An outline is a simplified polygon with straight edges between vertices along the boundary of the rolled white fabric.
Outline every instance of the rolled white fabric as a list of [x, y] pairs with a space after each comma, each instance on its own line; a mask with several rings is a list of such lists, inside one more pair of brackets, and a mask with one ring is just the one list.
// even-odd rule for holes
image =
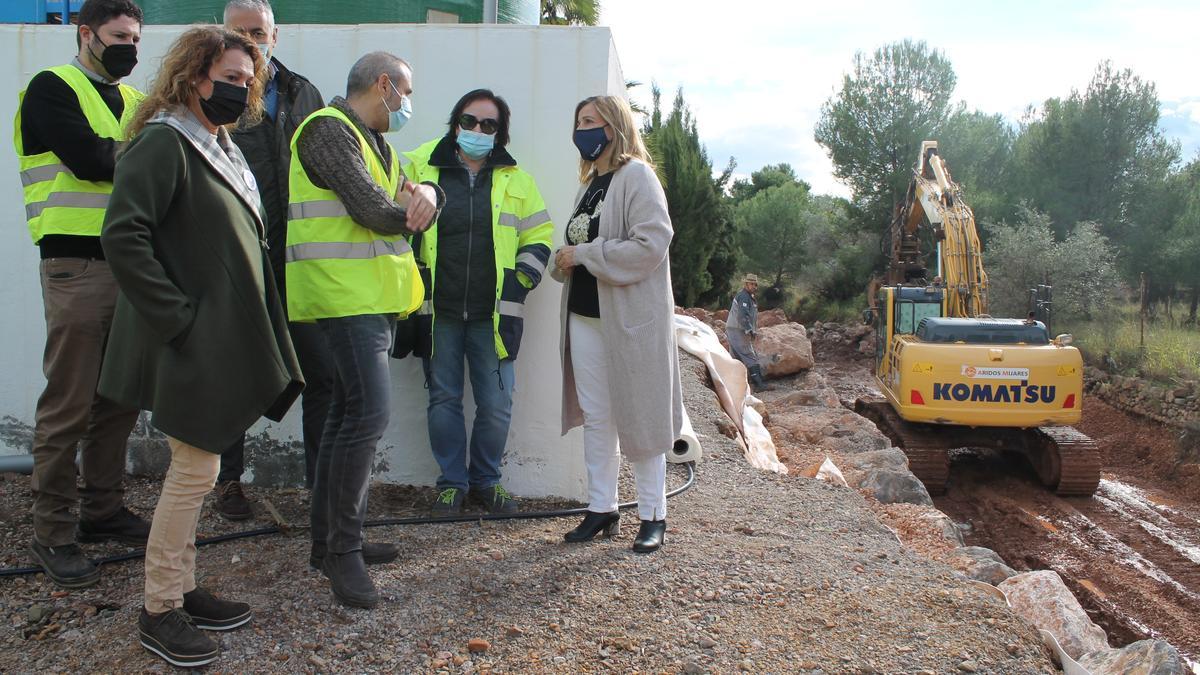
[[667, 453], [668, 461], [674, 463], [683, 463], [701, 460], [702, 449], [685, 407], [682, 427], [679, 435], [671, 451]]

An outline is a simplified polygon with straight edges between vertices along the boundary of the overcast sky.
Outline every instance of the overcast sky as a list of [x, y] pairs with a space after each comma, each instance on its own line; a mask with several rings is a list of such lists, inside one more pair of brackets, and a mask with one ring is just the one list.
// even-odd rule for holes
[[1200, 38], [1200, 2], [1194, 0], [1092, 1], [971, 0], [955, 3], [919, 3], [854, 0], [807, 2], [800, 0], [602, 0], [601, 24], [611, 27], [625, 78], [647, 83], [632, 92], [633, 98], [648, 105], [650, 80], [662, 86], [667, 104], [678, 86], [698, 119], [699, 133], [718, 171], [732, 155], [738, 162], [737, 174], [745, 175], [767, 164], [787, 162], [819, 192], [849, 193], [834, 177], [825, 151], [812, 139], [821, 106], [838, 88], [857, 50], [869, 53], [881, 45], [906, 38], [922, 40], [947, 54], [959, 81], [954, 96], [973, 109], [1002, 114], [1015, 123], [1027, 106], [1086, 87], [1098, 63], [1106, 58], [1157, 84], [1164, 132], [1182, 142], [1185, 161], [1195, 158], [1200, 150]]

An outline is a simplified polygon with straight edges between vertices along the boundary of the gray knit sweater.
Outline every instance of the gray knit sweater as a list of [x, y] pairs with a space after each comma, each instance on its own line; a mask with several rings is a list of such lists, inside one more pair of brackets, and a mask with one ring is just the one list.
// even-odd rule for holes
[[[351, 218], [361, 226], [385, 235], [408, 234], [406, 210], [394, 201], [394, 197], [378, 185], [371, 176], [364, 161], [359, 142], [352, 130], [335, 118], [322, 117], [313, 120], [305, 126], [297, 140], [297, 155], [307, 175], [316, 187], [333, 191], [344, 205]], [[371, 149], [386, 167], [392, 160], [392, 149], [380, 133], [369, 128], [343, 97], [336, 97], [328, 104], [347, 116], [366, 140]], [[438, 193], [439, 208], [445, 201], [440, 188], [434, 186]], [[401, 171], [401, 182], [406, 180]]]

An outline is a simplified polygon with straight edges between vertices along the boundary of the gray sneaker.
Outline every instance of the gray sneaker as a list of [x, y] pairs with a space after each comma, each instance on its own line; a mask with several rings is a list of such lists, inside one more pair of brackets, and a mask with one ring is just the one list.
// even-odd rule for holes
[[457, 488], [448, 488], [441, 491], [431, 507], [433, 515], [438, 516], [459, 515], [462, 511], [462, 507], [464, 499], [464, 491]]
[[472, 501], [478, 504], [490, 513], [505, 514], [515, 513], [518, 509], [518, 501], [502, 486], [498, 484], [491, 487], [471, 490]]

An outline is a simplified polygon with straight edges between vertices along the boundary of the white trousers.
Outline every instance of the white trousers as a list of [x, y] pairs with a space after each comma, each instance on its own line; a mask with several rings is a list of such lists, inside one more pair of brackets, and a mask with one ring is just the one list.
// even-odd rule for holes
[[[618, 505], [618, 476], [621, 460], [617, 429], [612, 417], [606, 353], [601, 331], [601, 320], [570, 313], [568, 319], [571, 359], [579, 401], [584, 415], [584, 452], [589, 484], [589, 510], [600, 513], [615, 511]], [[663, 453], [652, 458], [638, 461], [630, 460], [637, 488], [639, 519], [644, 520], [664, 520], [666, 516], [666, 459]]]

